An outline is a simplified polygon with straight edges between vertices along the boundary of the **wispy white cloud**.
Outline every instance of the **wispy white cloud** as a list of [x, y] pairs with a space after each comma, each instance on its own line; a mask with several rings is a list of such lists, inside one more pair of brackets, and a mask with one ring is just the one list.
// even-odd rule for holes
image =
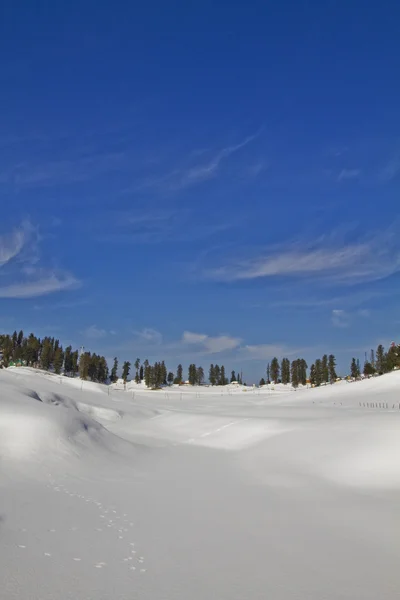
[[[224, 147], [207, 160], [190, 166], [177, 168], [162, 176], [148, 179], [139, 185], [139, 189], [153, 188], [158, 188], [164, 191], [175, 192], [208, 180], [216, 176], [221, 165], [224, 161], [256, 139], [260, 134], [261, 130], [247, 137], [242, 141], [237, 144]], [[201, 156], [206, 152], [201, 152]]]
[[359, 178], [361, 175], [361, 169], [346, 169], [346, 168], [341, 170], [338, 176], [338, 181], [341, 181], [355, 179]]
[[31, 298], [45, 295], [70, 289], [76, 289], [81, 284], [76, 278], [69, 274], [53, 273], [50, 272], [45, 275], [43, 274], [37, 278], [31, 278], [4, 286], [0, 287], [0, 298]]
[[100, 339], [105, 337], [109, 334], [108, 333], [105, 329], [100, 328], [95, 325], [91, 325], [81, 332], [86, 338], [93, 339]]
[[0, 236], [0, 266], [2, 273], [2, 284], [0, 288], [0, 298], [31, 298], [78, 287], [80, 283], [74, 276], [62, 270], [47, 269], [40, 266], [38, 248], [40, 237], [36, 229], [29, 222], [25, 222], [10, 234]]
[[349, 284], [382, 279], [400, 270], [400, 243], [394, 229], [383, 232], [377, 232], [372, 236], [363, 240], [346, 244], [338, 244], [333, 240], [326, 237], [321, 238], [312, 243], [289, 242], [273, 248], [258, 256], [247, 259], [237, 259], [219, 267], [204, 269], [204, 275], [208, 278], [221, 281], [228, 281], [249, 280], [261, 278], [282, 277], [322, 279], [326, 282]]
[[2, 267], [18, 256], [31, 238], [32, 228], [31, 224], [29, 222], [25, 222], [19, 227], [14, 229], [14, 231], [8, 234], [4, 234], [0, 235], [0, 267]]
[[302, 350], [298, 349], [292, 349], [284, 345], [268, 344], [258, 344], [256, 345], [245, 345], [240, 348], [240, 358], [244, 360], [269, 360], [276, 356], [277, 357], [288, 357], [299, 354]]
[[154, 344], [161, 344], [163, 340], [163, 338], [162, 334], [158, 331], [152, 328], [143, 328], [142, 330], [133, 332], [136, 336], [149, 343]]
[[350, 319], [348, 314], [347, 314], [345, 310], [341, 309], [334, 309], [332, 310], [331, 319], [332, 325], [335, 327], [342, 328], [346, 328], [348, 327], [350, 323]]
[[182, 336], [182, 343], [192, 345], [199, 346], [201, 350], [208, 354], [212, 354], [235, 349], [240, 345], [242, 339], [226, 335], [222, 335], [213, 337], [205, 334], [201, 334], [188, 331], [185, 331]]

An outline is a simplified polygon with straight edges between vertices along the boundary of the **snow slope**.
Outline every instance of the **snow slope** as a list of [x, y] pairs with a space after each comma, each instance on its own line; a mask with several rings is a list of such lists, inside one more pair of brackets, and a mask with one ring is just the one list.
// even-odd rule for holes
[[150, 391], [132, 385], [125, 391], [21, 368], [0, 371], [0, 587], [2, 599], [57, 600], [110, 600], [138, 598], [146, 600], [232, 600], [272, 598], [278, 600], [394, 599], [400, 596], [400, 579], [397, 566], [400, 553], [400, 372], [354, 384], [340, 383], [320, 389], [293, 391], [283, 386], [258, 390], [171, 387], [168, 391]]

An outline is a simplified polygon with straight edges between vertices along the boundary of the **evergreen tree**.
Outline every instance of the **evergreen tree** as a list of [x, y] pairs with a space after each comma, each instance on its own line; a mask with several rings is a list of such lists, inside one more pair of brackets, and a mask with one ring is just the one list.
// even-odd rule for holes
[[145, 384], [148, 388], [151, 386], [152, 378], [152, 370], [148, 362], [149, 361], [145, 361], [144, 366], [144, 378]]
[[162, 361], [160, 367], [160, 384], [165, 385], [167, 385], [167, 369], [164, 361]]
[[116, 357], [115, 356], [113, 366], [111, 372], [110, 379], [112, 383], [116, 383], [118, 379], [118, 358]]
[[328, 355], [324, 354], [322, 358], [321, 367], [321, 377], [322, 383], [327, 384], [329, 380]]
[[177, 384], [182, 384], [183, 380], [183, 368], [181, 364], [179, 364], [177, 368], [176, 380], [175, 380]]
[[307, 370], [308, 366], [305, 360], [306, 359], [298, 359], [298, 375], [299, 383], [304, 386], [306, 385], [307, 381]]
[[291, 377], [292, 387], [297, 388], [299, 384], [299, 359], [292, 361], [291, 366]]
[[372, 364], [368, 361], [366, 363], [365, 361], [363, 372], [364, 376], [369, 377], [375, 373], [375, 369]]
[[233, 371], [232, 370], [231, 375], [230, 381], [231, 383], [237, 381], [236, 378], [236, 376], [235, 371]]
[[381, 344], [377, 347], [376, 354], [376, 369], [377, 371], [380, 375], [384, 373], [386, 368], [385, 361], [385, 352], [384, 348], [382, 344]]
[[188, 370], [188, 378], [189, 384], [193, 386], [196, 385], [197, 381], [197, 372], [196, 365], [194, 364], [190, 364]]
[[224, 386], [227, 385], [228, 381], [225, 375], [225, 368], [222, 364], [220, 371], [220, 385]]
[[126, 383], [129, 375], [131, 364], [129, 361], [125, 361], [123, 364], [122, 377], [125, 385]]
[[358, 375], [357, 363], [355, 358], [353, 356], [351, 363], [351, 367], [350, 371], [351, 375], [352, 378], [357, 379]]
[[266, 385], [265, 379], [263, 378], [262, 377], [259, 383], [259, 385], [260, 387]]
[[79, 369], [78, 364], [78, 360], [79, 354], [77, 350], [76, 350], [72, 353], [71, 357], [72, 367], [72, 374], [75, 378], [78, 373]]
[[310, 381], [311, 385], [315, 386], [316, 384], [316, 371], [315, 364], [312, 364], [310, 370]]
[[43, 340], [40, 357], [40, 362], [41, 368], [45, 370], [49, 370], [51, 364], [52, 356], [52, 346], [51, 339], [47, 337]]
[[209, 381], [212, 386], [216, 385], [217, 381], [216, 378], [215, 369], [213, 364], [210, 365], [209, 374]]
[[144, 377], [144, 368], [142, 364], [140, 367], [139, 373], [139, 377], [140, 381], [143, 381]]
[[337, 378], [336, 369], [336, 362], [334, 354], [330, 354], [328, 360], [329, 383], [334, 384]]
[[69, 346], [65, 349], [64, 360], [64, 373], [65, 375], [69, 375], [72, 371], [72, 348], [73, 347]]
[[169, 385], [172, 385], [174, 381], [174, 376], [173, 372], [169, 372], [167, 377], [167, 381]]
[[218, 364], [217, 363], [214, 367], [214, 372], [216, 385], [220, 385], [221, 374], [221, 370]]
[[89, 375], [89, 370], [91, 359], [91, 357], [90, 352], [85, 352], [80, 355], [79, 362], [79, 374], [81, 379], [83, 380], [87, 380]]
[[56, 374], [60, 374], [63, 365], [64, 359], [64, 354], [62, 348], [63, 347], [58, 346], [54, 354], [54, 370]]
[[270, 373], [271, 379], [274, 383], [278, 383], [279, 379], [280, 370], [278, 358], [274, 357], [271, 362], [270, 369]]
[[38, 365], [39, 358], [40, 344], [39, 340], [35, 337], [33, 333], [31, 333], [27, 341], [26, 352], [26, 357], [27, 365], [33, 367]]
[[197, 383], [198, 385], [202, 385], [204, 382], [204, 376], [205, 378], [204, 370], [202, 366], [199, 366], [197, 369]]
[[316, 386], [320, 386], [322, 381], [322, 366], [320, 358], [315, 361], [315, 367], [314, 365], [315, 371], [315, 384]]
[[97, 380], [101, 383], [106, 383], [106, 382], [108, 378], [108, 366], [105, 357], [101, 356], [102, 357], [99, 357], [98, 365]]
[[268, 362], [266, 371], [267, 375], [267, 382], [269, 385], [270, 381], [270, 362], [269, 364]]
[[135, 382], [138, 384], [140, 380], [139, 372], [140, 366], [140, 360], [141, 359], [137, 358], [134, 364], [134, 366], [136, 371], [135, 378]]
[[11, 362], [13, 353], [13, 343], [11, 338], [9, 335], [5, 336], [2, 343], [3, 359], [3, 363], [6, 368], [8, 367], [10, 362]]
[[290, 383], [291, 372], [291, 368], [289, 359], [285, 358], [283, 358], [281, 362], [281, 379], [282, 383], [286, 385], [286, 384]]
[[374, 369], [374, 371], [376, 367], [375, 360], [375, 354], [373, 349], [371, 349], [370, 359], [370, 363], [371, 365]]
[[360, 377], [361, 374], [360, 361], [358, 358], [356, 362], [357, 370], [357, 377]]
[[92, 356], [89, 352], [90, 360], [89, 358], [88, 372], [88, 376], [92, 382], [97, 380], [99, 357], [95, 352]]
[[389, 349], [386, 355], [385, 364], [385, 368], [386, 372], [388, 372], [392, 371], [396, 367], [400, 366], [400, 362], [399, 358], [398, 347], [394, 344], [392, 344]]

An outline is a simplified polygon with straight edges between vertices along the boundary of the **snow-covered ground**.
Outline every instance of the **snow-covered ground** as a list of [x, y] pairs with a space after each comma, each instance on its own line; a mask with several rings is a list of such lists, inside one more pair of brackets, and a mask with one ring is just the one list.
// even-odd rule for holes
[[0, 596], [2, 600], [120, 600], [138, 598], [145, 600], [332, 600], [336, 599], [391, 600], [400, 597], [400, 576], [398, 566], [400, 555], [400, 372], [352, 384], [344, 382], [318, 389], [293, 391], [283, 386], [260, 389], [171, 388], [166, 391], [149, 391], [131, 384], [126, 391], [20, 368], [0, 371]]

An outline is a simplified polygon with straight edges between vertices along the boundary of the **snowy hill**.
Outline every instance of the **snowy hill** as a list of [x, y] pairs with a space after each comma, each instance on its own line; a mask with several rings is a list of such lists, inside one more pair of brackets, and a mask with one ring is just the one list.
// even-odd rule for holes
[[175, 386], [154, 392], [135, 385], [109, 387], [24, 368], [0, 370], [0, 586], [2, 599], [126, 599], [131, 598], [184, 600], [262, 598], [309, 600], [346, 598], [395, 599], [400, 592], [397, 566], [400, 544], [395, 525], [399, 518], [400, 478], [400, 372], [361, 382], [294, 391], [288, 386], [272, 386], [256, 389], [237, 386], [192, 388]]

